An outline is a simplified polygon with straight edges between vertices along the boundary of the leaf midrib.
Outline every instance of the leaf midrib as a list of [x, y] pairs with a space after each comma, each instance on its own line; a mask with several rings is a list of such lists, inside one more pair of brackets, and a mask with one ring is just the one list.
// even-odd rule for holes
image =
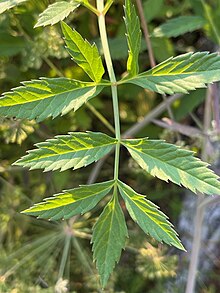
[[[87, 58], [85, 54], [81, 49], [75, 41], [74, 43], [78, 49], [78, 52], [80, 52], [89, 66], [90, 70], [90, 71], [92, 74], [92, 80], [97, 81], [95, 82], [99, 82], [101, 80], [97, 80], [93, 70], [92, 62], [91, 63], [90, 58]], [[70, 35], [67, 31], [66, 29], [66, 31], [69, 37], [69, 42], [73, 42], [73, 41]], [[95, 49], [94, 45], [93, 47], [89, 42], [87, 42], [90, 47], [90, 49]], [[82, 39], [84, 43], [84, 48], [86, 45], [86, 39], [85, 41], [82, 37]], [[67, 47], [69, 50], [75, 52], [70, 48], [68, 46], [68, 44]], [[78, 34], [78, 32], [74, 29], [72, 30]], [[77, 60], [74, 56], [72, 57]], [[92, 61], [94, 58], [91, 58]], [[91, 55], [94, 56], [94, 54]], [[90, 74], [89, 75], [90, 77]]]
[[[31, 162], [38, 161], [45, 158], [49, 158], [57, 156], [59, 156], [71, 153], [76, 153], [82, 151], [94, 150], [94, 149], [112, 145], [116, 144], [116, 141], [113, 141], [115, 142], [103, 144], [99, 146], [97, 146], [90, 148], [84, 148], [83, 150], [83, 148], [75, 150], [66, 151], [61, 153], [52, 154], [44, 155], [40, 156], [40, 158], [38, 158], [31, 160]], [[40, 147], [42, 148], [32, 150], [33, 152], [42, 150], [46, 149], [47, 151], [47, 148], [45, 147]], [[30, 153], [26, 156], [33, 155], [32, 152], [28, 152]]]
[[[95, 192], [91, 195], [88, 195], [85, 199], [85, 197], [71, 203], [66, 204], [58, 206], [59, 207], [53, 207], [45, 209], [37, 210], [33, 210], [35, 209], [33, 206], [33, 209], [29, 211], [30, 213], [33, 212], [44, 212], [48, 210], [62, 209], [77, 202], [78, 204], [80, 201], [87, 200], [90, 198], [95, 196], [98, 192]], [[111, 184], [105, 188], [100, 191], [99, 192], [100, 193], [112, 188], [112, 187], [114, 183], [113, 181], [112, 184]], [[43, 206], [47, 204], [50, 204], [50, 202], [48, 201], [44, 203], [42, 203], [42, 207]], [[52, 198], [51, 201], [56, 200], [56, 195], [53, 200]], [[62, 193], [62, 195], [66, 194], [64, 193], [66, 192]], [[72, 197], [72, 195], [69, 196]]]
[[[129, 146], [124, 143], [122, 144], [127, 147], [132, 149], [133, 151], [142, 153], [144, 155], [151, 157], [156, 160], [160, 162], [164, 162], [163, 163], [168, 165], [169, 167], [169, 165], [179, 170], [188, 174], [198, 180], [203, 182], [204, 183], [208, 185], [212, 185], [208, 183], [202, 179], [201, 179], [197, 177], [195, 177], [195, 175], [190, 173], [189, 171], [188, 173], [188, 170], [181, 169], [180, 167], [176, 167], [176, 166], [161, 159], [158, 159], [158, 157], [153, 156], [149, 154], [147, 154], [143, 152], [140, 150], [138, 150], [133, 147]], [[203, 167], [202, 165], [201, 167]]]
[[[152, 220], [152, 222], [154, 222], [157, 226], [161, 228], [162, 232], [163, 231], [171, 237], [169, 238], [172, 238], [175, 242], [175, 243], [177, 242], [175, 238], [173, 237], [171, 233], [172, 233], [176, 234], [171, 230], [171, 231], [164, 229], [163, 230], [163, 226], [159, 225], [150, 215], [143, 210], [143, 208], [138, 205], [135, 200], [132, 200], [128, 193], [126, 191], [123, 187], [118, 187], [122, 189], [122, 190], [125, 194], [128, 199], [130, 199], [131, 202], [134, 203], [135, 206], [142, 211], [142, 213]], [[168, 224], [166, 218], [163, 219], [167, 222], [165, 223]], [[150, 236], [149, 230], [148, 233]], [[158, 210], [157, 210], [158, 212], [160, 211]], [[170, 229], [172, 229], [171, 226]]]
[[[21, 102], [15, 104], [4, 106], [6, 105], [1, 106], [1, 99], [4, 100], [4, 98], [9, 98], [11, 99], [10, 93], [5, 94], [0, 100], [0, 107], [7, 107], [18, 106], [31, 103], [38, 101], [44, 100], [53, 97], [65, 94], [68, 94], [72, 92], [86, 88], [89, 90], [90, 87], [91, 89], [96, 87], [96, 85], [86, 85], [81, 87], [68, 90], [55, 94], [56, 93], [51, 93], [51, 95], [48, 91], [48, 95], [46, 94], [44, 94], [48, 96], [44, 97], [39, 97], [35, 99], [31, 100], [25, 100]], [[22, 93], [19, 92], [15, 90], [11, 93], [16, 94], [22, 97]], [[32, 96], [36, 97], [35, 94], [36, 93], [31, 93]]]

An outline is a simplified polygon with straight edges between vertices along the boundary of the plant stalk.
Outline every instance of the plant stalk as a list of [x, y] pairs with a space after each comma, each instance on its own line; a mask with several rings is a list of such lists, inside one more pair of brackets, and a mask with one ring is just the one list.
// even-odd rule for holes
[[99, 11], [98, 22], [99, 29], [104, 55], [105, 60], [110, 80], [112, 84], [111, 86], [113, 105], [114, 116], [115, 130], [116, 140], [117, 138], [118, 142], [116, 145], [115, 162], [114, 176], [114, 180], [118, 180], [119, 167], [120, 145], [121, 136], [120, 129], [119, 110], [118, 101], [117, 84], [111, 57], [109, 48], [105, 22], [104, 5], [104, 0], [96, 0], [97, 6], [97, 10]]

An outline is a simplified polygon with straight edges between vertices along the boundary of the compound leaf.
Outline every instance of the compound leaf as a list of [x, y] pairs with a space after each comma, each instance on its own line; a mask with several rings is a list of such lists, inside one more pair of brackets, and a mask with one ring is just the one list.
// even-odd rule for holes
[[79, 7], [80, 3], [76, 1], [73, 0], [73, 1], [66, 2], [68, 1], [62, 1], [56, 2], [48, 6], [48, 8], [40, 14], [39, 18], [35, 26], [36, 27], [44, 26], [49, 25], [53, 25], [58, 22], [63, 20], [65, 18], [72, 12], [77, 8]]
[[102, 62], [101, 57], [95, 44], [91, 45], [88, 41], [83, 39], [81, 35], [75, 30], [70, 28], [66, 23], [62, 22], [62, 29], [67, 47], [67, 49], [70, 54], [73, 58], [73, 59], [88, 75], [92, 80], [98, 83], [102, 78], [103, 75], [105, 71]]
[[78, 214], [83, 214], [87, 212], [96, 206], [98, 202], [102, 200], [106, 194], [108, 194], [112, 188], [114, 180], [106, 182], [93, 184], [91, 185], [83, 185], [77, 188], [72, 189], [63, 191], [63, 193], [57, 194], [53, 197], [47, 198], [42, 202], [22, 212], [28, 215], [38, 216], [38, 218], [50, 219], [51, 220], [68, 219]]
[[44, 169], [44, 171], [49, 171], [61, 169], [59, 170], [63, 171], [72, 168], [77, 169], [90, 164], [98, 160], [109, 152], [110, 152], [113, 147], [116, 143], [116, 139], [114, 139], [102, 133], [89, 132], [85, 133], [75, 132], [77, 133], [69, 133], [69, 135], [61, 135], [57, 136], [53, 139], [50, 139], [35, 145], [39, 148], [27, 152], [30, 153], [13, 164], [30, 168], [31, 169]]
[[12, 8], [22, 3], [28, 1], [26, 0], [1, 0], [0, 7], [0, 14], [11, 8]]
[[93, 234], [92, 238], [93, 246], [93, 257], [96, 262], [97, 267], [101, 279], [101, 283], [104, 288], [107, 283], [108, 279], [115, 266], [115, 263], [118, 262], [121, 254], [121, 251], [125, 246], [126, 237], [128, 237], [127, 229], [123, 213], [119, 203], [117, 197], [113, 197], [111, 201], [107, 204], [104, 210], [98, 219], [93, 229]]
[[188, 93], [188, 91], [193, 90], [197, 88], [201, 88], [206, 87], [206, 83], [211, 83], [220, 80], [220, 56], [216, 53], [208, 54], [208, 52], [199, 52], [197, 53], [188, 53], [178, 56], [174, 58], [172, 57], [161, 63], [150, 70], [146, 72], [142, 73], [135, 77], [128, 79], [124, 79], [122, 83], [126, 82], [135, 84], [153, 91], [163, 94], [184, 93]]
[[161, 242], [163, 241], [168, 244], [176, 247], [182, 250], [185, 250], [181, 243], [177, 236], [177, 234], [172, 227], [172, 224], [167, 220], [167, 216], [161, 212], [157, 206], [143, 196], [135, 192], [132, 188], [120, 181], [118, 181], [118, 185], [120, 193], [124, 200], [129, 213], [132, 218], [141, 228], [144, 232], [150, 235], [157, 240]]
[[201, 28], [206, 24], [206, 20], [203, 18], [199, 16], [180, 16], [169, 20], [165, 23], [158, 27], [154, 29], [153, 36], [156, 37], [176, 37], [184, 34], [188, 32], [192, 32], [193, 31]]
[[15, 88], [10, 92], [4, 93], [0, 100], [0, 114], [8, 117], [25, 118], [32, 120], [33, 119], [40, 121], [51, 116], [53, 118], [57, 117], [59, 114], [63, 115], [73, 109], [75, 111], [90, 99], [98, 95], [104, 87], [100, 85], [94, 85], [94, 83], [88, 83], [65, 78], [41, 78], [43, 79], [23, 82], [23, 86]]
[[141, 167], [152, 175], [166, 181], [170, 180], [176, 184], [181, 185], [191, 190], [196, 193], [196, 191], [207, 194], [220, 194], [220, 183], [218, 180], [218, 176], [211, 170], [207, 168], [208, 164], [193, 156], [193, 152], [182, 149], [172, 144], [167, 143], [161, 140], [149, 140], [146, 138], [141, 139], [133, 139], [123, 140], [123, 145], [127, 148], [131, 155]]
[[136, 76], [138, 73], [139, 69], [138, 62], [138, 58], [141, 46], [141, 34], [139, 18], [138, 17], [134, 6], [131, 2], [131, 0], [126, 0], [124, 10], [125, 8], [125, 21], [127, 33], [126, 35], [127, 37], [128, 46], [129, 50], [129, 54], [127, 64], [127, 69], [131, 77], [132, 76]]

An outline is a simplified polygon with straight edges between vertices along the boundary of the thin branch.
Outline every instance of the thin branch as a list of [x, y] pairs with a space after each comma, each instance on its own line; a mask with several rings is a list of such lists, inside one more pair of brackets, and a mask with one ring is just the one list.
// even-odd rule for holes
[[[203, 204], [204, 199], [204, 195], [202, 194], [198, 194], [199, 197], [198, 197], [195, 217], [194, 222], [194, 228], [192, 248], [190, 258], [190, 262], [189, 266], [188, 275], [185, 293], [190, 293], [194, 292], [196, 283], [197, 271], [199, 263], [199, 257], [201, 245], [202, 237], [202, 227], [206, 205]], [[207, 95], [205, 104], [204, 119], [204, 133], [208, 133], [209, 127], [210, 129], [211, 119], [211, 96], [210, 85], [207, 90]], [[207, 160], [207, 151], [208, 137], [207, 135], [204, 139], [203, 147], [202, 152], [202, 160]]]
[[[154, 54], [151, 41], [150, 38], [148, 26], [146, 19], [145, 21], [144, 11], [143, 7], [142, 0], [136, 0], [136, 2], [140, 18], [142, 30], [143, 30], [144, 36], [148, 50], [149, 57], [151, 68], [155, 67], [156, 65], [155, 57]], [[167, 109], [169, 116], [172, 120], [174, 120], [174, 116], [171, 108], [169, 104], [167, 102]], [[164, 101], [165, 101], [166, 103], [167, 99], [166, 95], [162, 95]], [[178, 132], [177, 133], [177, 139], [180, 140], [180, 138]]]
[[157, 125], [163, 128], [172, 130], [173, 131], [178, 132], [186, 136], [194, 138], [197, 137], [203, 137], [205, 134], [197, 128], [191, 126], [183, 125], [179, 123], [173, 121], [168, 118], [163, 118], [161, 122], [161, 120], [153, 119], [152, 122]]
[[143, 30], [145, 40], [147, 45], [149, 57], [151, 67], [152, 67], [156, 66], [156, 64], [154, 55], [151, 42], [150, 39], [148, 27], [147, 23], [145, 19], [143, 7], [142, 2], [141, 0], [136, 0], [136, 2], [140, 18], [142, 30]]

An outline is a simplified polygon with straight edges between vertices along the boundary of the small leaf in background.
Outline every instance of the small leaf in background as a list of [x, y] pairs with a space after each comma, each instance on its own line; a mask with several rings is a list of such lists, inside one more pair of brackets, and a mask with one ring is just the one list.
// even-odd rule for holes
[[0, 57], [8, 57], [16, 55], [22, 51], [25, 47], [25, 42], [23, 38], [21, 37], [16, 36], [16, 37], [11, 35], [8, 33], [0, 32]]
[[26, 0], [1, 0], [0, 5], [0, 14], [7, 10], [16, 6], [22, 3], [28, 1]]
[[141, 228], [145, 232], [158, 241], [167, 243], [167, 244], [175, 246], [179, 249], [184, 250], [184, 248], [181, 243], [177, 236], [177, 234], [172, 227], [172, 224], [167, 220], [167, 216], [161, 212], [157, 206], [143, 196], [135, 192], [132, 188], [120, 181], [118, 181], [118, 185], [120, 193], [124, 200], [129, 213], [131, 217]]
[[64, 115], [73, 109], [75, 111], [90, 99], [98, 95], [104, 87], [102, 86], [96, 86], [92, 83], [87, 83], [65, 78], [41, 78], [43, 79], [26, 82], [23, 82], [23, 86], [15, 88], [10, 92], [4, 93], [0, 100], [0, 114], [8, 117], [25, 118], [30, 120], [35, 119], [38, 121], [42, 121], [46, 118], [50, 117], [54, 118], [61, 114]]
[[128, 235], [127, 229], [123, 213], [119, 203], [118, 198], [114, 196], [111, 200], [105, 207], [102, 213], [98, 219], [93, 229], [93, 234], [92, 238], [93, 246], [93, 257], [96, 262], [97, 269], [98, 269], [101, 280], [102, 288], [106, 285], [110, 275], [115, 267], [115, 263], [118, 262], [121, 254], [121, 250], [125, 247], [125, 242]]
[[45, 202], [43, 202], [36, 204], [32, 207], [22, 212], [28, 215], [37, 216], [41, 218], [53, 220], [68, 219], [78, 214], [83, 214], [94, 208], [104, 197], [105, 195], [109, 193], [112, 188], [114, 180], [106, 182], [93, 184], [91, 185], [83, 185], [77, 188], [68, 190], [64, 190], [63, 193], [57, 194], [52, 197], [44, 199]]
[[161, 12], [163, 14], [165, 14], [164, 4], [164, 0], [146, 0], [148, 1], [144, 1], [143, 4], [144, 13], [145, 17], [148, 22], [152, 21], [154, 18], [160, 16]]
[[53, 139], [50, 139], [35, 145], [39, 148], [29, 151], [29, 154], [21, 158], [21, 159], [14, 163], [16, 165], [27, 167], [31, 169], [44, 169], [44, 171], [52, 171], [60, 169], [62, 171], [72, 168], [77, 169], [90, 164], [98, 160], [105, 155], [110, 152], [113, 147], [116, 143], [116, 140], [102, 133], [89, 132], [85, 133], [79, 133], [75, 132], [68, 135], [61, 135], [57, 136]]
[[185, 33], [194, 31], [201, 28], [206, 24], [206, 20], [203, 18], [199, 16], [180, 16], [169, 20], [165, 23], [158, 27], [154, 29], [152, 36], [157, 37], [176, 37], [185, 34]]
[[191, 90], [195, 90], [197, 88], [205, 88], [207, 83], [211, 83], [220, 80], [220, 56], [216, 53], [208, 54], [208, 52], [199, 52], [197, 53], [188, 53], [180, 55], [176, 57], [172, 57], [161, 63], [150, 70], [146, 72], [142, 73], [135, 77], [128, 79], [130, 78], [124, 80], [123, 83], [132, 83], [156, 92], [163, 94], [186, 93]]
[[193, 152], [183, 149], [181, 149], [175, 145], [167, 143], [161, 140], [149, 140], [146, 138], [141, 139], [133, 139], [123, 140], [123, 144], [128, 150], [135, 161], [145, 170], [153, 176], [157, 177], [162, 180], [167, 181], [169, 180], [177, 185], [181, 185], [189, 189], [195, 193], [199, 192], [212, 195], [216, 194], [220, 195], [220, 184], [219, 177], [211, 170], [207, 168], [208, 164], [193, 156]]
[[141, 44], [141, 32], [139, 19], [136, 13], [135, 7], [131, 2], [131, 0], [126, 0], [124, 8], [125, 12], [125, 16], [124, 20], [125, 20], [126, 29], [127, 33], [126, 33], [129, 51], [128, 50], [129, 54], [127, 62], [127, 70], [130, 75], [130, 76], [134, 76], [138, 74], [139, 70], [138, 62], [138, 58], [140, 50]]
[[191, 92], [183, 97], [179, 100], [175, 101], [172, 108], [173, 108], [173, 111], [176, 122], [184, 118], [190, 114], [188, 113], [190, 113], [204, 101], [206, 97], [206, 90], [204, 89], [198, 89], [198, 90]]
[[88, 75], [92, 80], [96, 82], [100, 82], [105, 71], [102, 62], [101, 57], [95, 44], [91, 45], [88, 41], [83, 39], [81, 35], [75, 30], [70, 28], [66, 23], [62, 22], [62, 29], [67, 47], [68, 51], [73, 58], [73, 59]]
[[44, 26], [49, 25], [53, 25], [58, 22], [61, 21], [68, 16], [68, 15], [79, 7], [80, 3], [76, 1], [68, 1], [70, 2], [64, 1], [58, 1], [60, 2], [56, 2], [48, 6], [48, 8], [40, 14], [39, 18], [35, 26], [36, 27]]

